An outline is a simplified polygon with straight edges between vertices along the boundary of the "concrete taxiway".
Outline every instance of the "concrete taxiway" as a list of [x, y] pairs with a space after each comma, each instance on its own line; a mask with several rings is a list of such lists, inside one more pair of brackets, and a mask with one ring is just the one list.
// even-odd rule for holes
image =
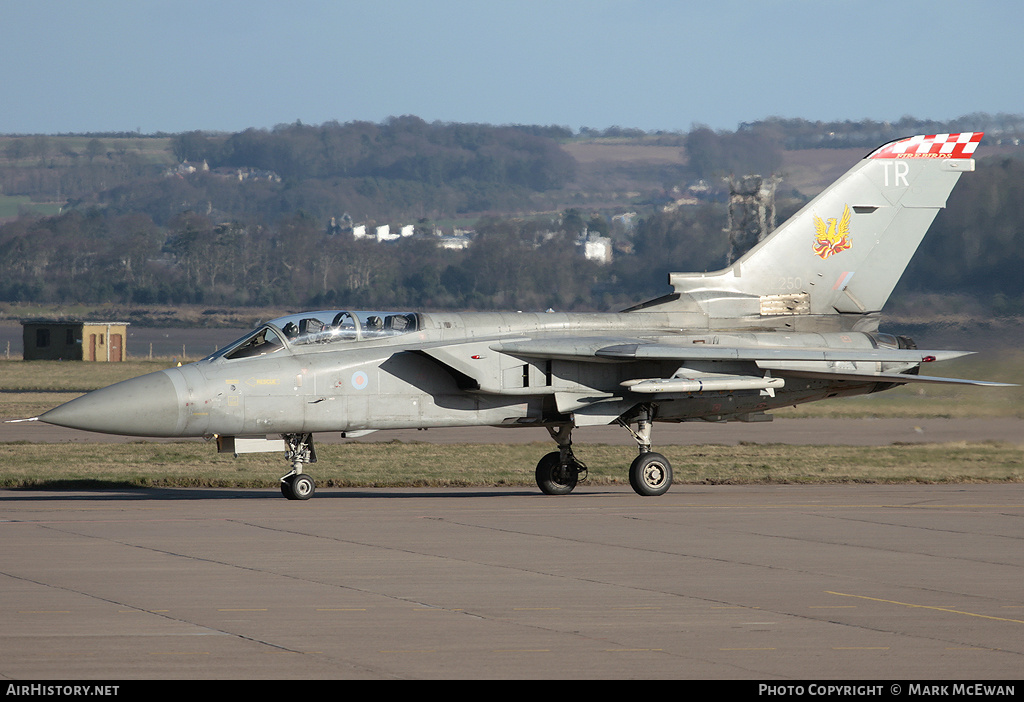
[[1024, 484], [936, 486], [677, 486], [660, 498], [641, 498], [626, 488], [580, 486], [571, 496], [547, 497], [532, 489], [321, 489], [311, 502], [287, 502], [274, 490], [0, 491], [0, 676], [10, 679], [246, 679], [623, 678], [980, 680], [1019, 678], [1024, 656], [1024, 551], [1021, 547]]

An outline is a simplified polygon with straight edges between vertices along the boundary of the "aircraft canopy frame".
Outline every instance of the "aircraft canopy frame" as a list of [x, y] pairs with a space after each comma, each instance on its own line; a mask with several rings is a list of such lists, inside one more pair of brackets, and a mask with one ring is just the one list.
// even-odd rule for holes
[[212, 361], [221, 358], [229, 360], [265, 355], [285, 349], [296, 349], [310, 346], [360, 342], [403, 335], [420, 329], [420, 320], [416, 313], [344, 310], [325, 310], [299, 313], [276, 318], [265, 323], [204, 359]]

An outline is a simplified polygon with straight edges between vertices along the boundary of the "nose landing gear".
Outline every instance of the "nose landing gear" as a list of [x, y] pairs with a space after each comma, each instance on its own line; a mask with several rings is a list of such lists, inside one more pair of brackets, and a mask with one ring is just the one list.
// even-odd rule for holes
[[308, 500], [315, 494], [315, 483], [312, 477], [301, 472], [303, 465], [316, 462], [316, 456], [311, 434], [288, 434], [282, 435], [286, 443], [286, 459], [292, 464], [292, 470], [281, 478], [281, 492], [288, 500]]
[[307, 500], [311, 498], [315, 492], [315, 481], [308, 475], [300, 473], [287, 475], [281, 478], [281, 492], [287, 499], [294, 500]]

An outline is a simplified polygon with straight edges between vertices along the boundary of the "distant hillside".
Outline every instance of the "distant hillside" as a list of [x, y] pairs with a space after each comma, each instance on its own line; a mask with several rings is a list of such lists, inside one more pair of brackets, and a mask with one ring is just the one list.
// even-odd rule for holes
[[71, 208], [101, 207], [120, 213], [143, 213], [162, 226], [175, 214], [193, 210], [221, 219], [274, 219], [300, 212], [326, 222], [347, 213], [355, 220], [471, 219], [481, 215], [560, 211], [573, 206], [612, 213], [653, 203], [702, 179], [722, 197], [721, 177], [729, 174], [782, 173], [794, 190], [805, 196], [814, 194], [857, 157], [885, 141], [918, 133], [965, 130], [988, 132], [982, 147], [1012, 149], [1024, 138], [1024, 116], [978, 114], [943, 123], [906, 118], [894, 124], [866, 121], [826, 123], [774, 118], [744, 124], [732, 132], [696, 127], [688, 133], [647, 132], [616, 127], [601, 132], [554, 127], [429, 123], [412, 116], [392, 118], [380, 124], [365, 122], [281, 125], [271, 130], [250, 129], [234, 134], [195, 131], [174, 135], [133, 134], [0, 136], [0, 222], [22, 213], [57, 214]]
[[[684, 134], [621, 129], [572, 131], [564, 127], [475, 125], [428, 122], [409, 116], [373, 123], [294, 124], [235, 133], [0, 136], [0, 284], [0, 301], [28, 302], [245, 306], [324, 306], [555, 309], [617, 309], [663, 293], [668, 271], [715, 269], [724, 264], [728, 245], [725, 234], [728, 175], [779, 174], [777, 200], [780, 222], [884, 140], [913, 134], [968, 129], [988, 132], [976, 156], [980, 167], [954, 193], [896, 293], [955, 291], [971, 296], [981, 308], [1007, 314], [1024, 310], [1023, 212], [1022, 117], [976, 115], [944, 124], [908, 119], [895, 124], [768, 119], [721, 132], [698, 126]], [[599, 260], [583, 257], [585, 237], [598, 237], [608, 255]]]

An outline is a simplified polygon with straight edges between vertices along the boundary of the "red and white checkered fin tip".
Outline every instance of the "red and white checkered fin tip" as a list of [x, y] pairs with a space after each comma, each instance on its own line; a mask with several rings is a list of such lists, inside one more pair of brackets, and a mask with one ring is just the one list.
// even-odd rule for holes
[[963, 132], [963, 133], [929, 135], [920, 135], [892, 142], [881, 147], [867, 157], [869, 158], [885, 158], [898, 159], [923, 158], [967, 159], [972, 157], [984, 132]]

